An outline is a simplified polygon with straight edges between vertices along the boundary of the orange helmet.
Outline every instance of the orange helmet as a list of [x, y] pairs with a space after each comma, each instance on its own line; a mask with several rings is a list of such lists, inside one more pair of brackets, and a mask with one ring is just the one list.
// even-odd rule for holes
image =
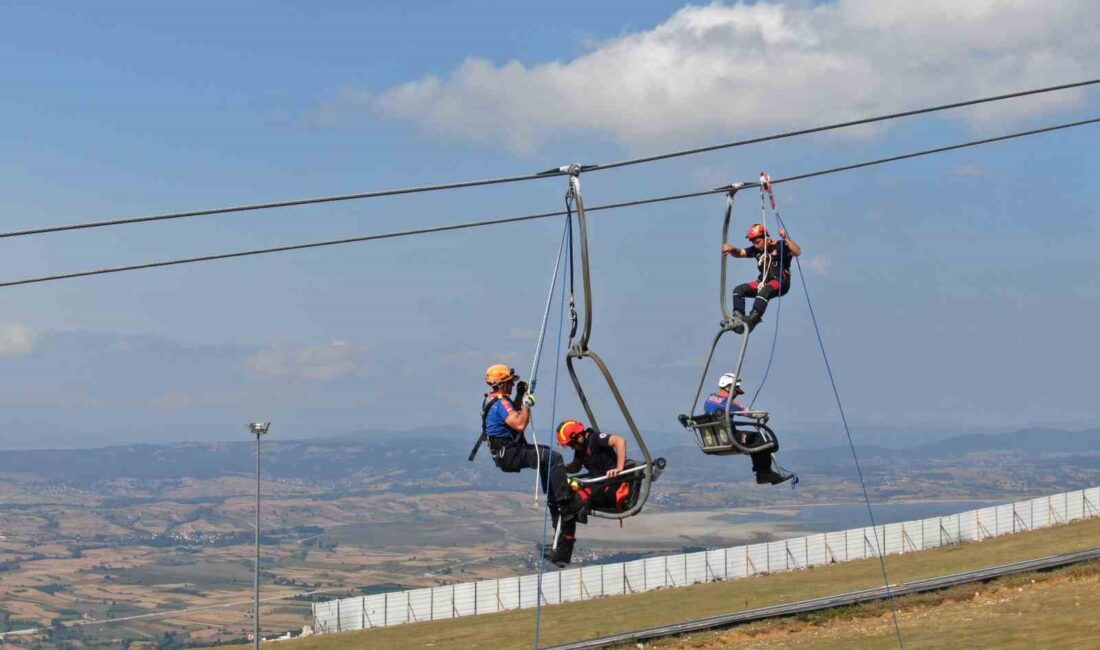
[[514, 369], [506, 365], [498, 364], [489, 367], [486, 371], [485, 380], [488, 385], [495, 386], [517, 378]]
[[578, 436], [589, 431], [582, 422], [575, 420], [563, 420], [556, 428], [555, 436], [558, 443], [564, 447], [570, 446]]
[[768, 237], [768, 232], [763, 224], [753, 224], [749, 229], [746, 235], [746, 239], [752, 240], [761, 237]]

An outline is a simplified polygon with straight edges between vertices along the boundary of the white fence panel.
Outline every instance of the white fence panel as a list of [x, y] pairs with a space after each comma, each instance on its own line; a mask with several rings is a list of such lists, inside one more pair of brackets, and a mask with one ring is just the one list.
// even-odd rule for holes
[[706, 570], [709, 577], [705, 577], [704, 582], [725, 580], [728, 574], [726, 565], [727, 549], [713, 549], [705, 552], [704, 556], [706, 564]]
[[766, 572], [767, 570], [767, 544], [752, 544], [744, 547], [745, 565], [746, 575], [751, 576]]
[[581, 580], [581, 572], [580, 568], [558, 571], [559, 581], [559, 602], [571, 602], [580, 600], [584, 598]]
[[[466, 583], [462, 584], [451, 585], [453, 604], [452, 610], [455, 617], [475, 614], [475, 583]], [[392, 617], [393, 608], [392, 604], [387, 610]]]
[[[415, 622], [431, 620], [432, 616], [432, 610], [433, 588], [426, 588], [406, 592], [406, 617], [409, 622]], [[485, 609], [478, 607], [475, 613], [487, 613]], [[475, 583], [475, 588], [482, 583]]]
[[650, 558], [643, 560], [643, 591], [649, 591], [666, 585], [665, 568], [667, 564], [667, 556], [661, 557]]
[[[452, 618], [453, 614], [453, 606], [452, 593], [450, 589], [437, 587], [432, 590], [431, 609], [431, 620], [445, 619]], [[368, 623], [373, 620], [377, 620], [377, 615], [371, 615], [368, 608]], [[381, 625], [376, 623], [375, 626]]]
[[879, 531], [880, 537], [880, 541], [886, 554], [899, 554], [905, 552], [904, 543], [904, 538], [902, 534], [902, 523], [892, 523], [880, 527]]
[[1067, 516], [1067, 520], [1076, 520], [1085, 517], [1084, 506], [1084, 490], [1066, 494], [1067, 505], [1066, 503]]
[[646, 591], [646, 569], [644, 560], [636, 560], [624, 563], [624, 578], [626, 585], [627, 593], [638, 593]]
[[520, 576], [519, 593], [520, 608], [531, 608], [536, 607], [539, 598], [541, 597], [538, 592], [539, 582], [539, 575]]
[[519, 600], [520, 588], [520, 582], [518, 577], [516, 578], [506, 578], [498, 580], [496, 594], [499, 609], [503, 611], [520, 608]]
[[684, 570], [684, 576], [685, 584], [693, 584], [707, 582], [713, 580], [712, 573], [709, 566], [708, 552], [703, 551], [701, 552], [696, 552], [685, 555]]

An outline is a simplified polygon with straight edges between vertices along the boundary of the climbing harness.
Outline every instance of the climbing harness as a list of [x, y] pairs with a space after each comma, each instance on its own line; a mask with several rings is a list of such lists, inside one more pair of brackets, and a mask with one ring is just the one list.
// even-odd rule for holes
[[576, 480], [581, 484], [591, 487], [629, 483], [633, 488], [625, 509], [593, 508], [590, 513], [596, 517], [621, 520], [638, 514], [646, 503], [652, 482], [658, 478], [666, 463], [663, 458], [653, 459], [645, 442], [606, 364], [589, 346], [593, 319], [593, 306], [586, 218], [580, 184], [581, 165], [574, 165], [557, 170], [569, 174], [569, 183], [566, 195], [567, 219], [571, 225], [575, 208], [577, 223], [577, 238], [580, 250], [581, 284], [583, 311], [583, 326], [578, 337], [577, 330], [579, 325], [575, 297], [575, 274], [572, 237], [569, 242], [570, 317], [572, 322], [568, 349], [565, 356], [566, 366], [588, 421], [594, 433], [598, 435], [601, 429], [576, 372], [575, 360], [590, 358], [599, 370], [616, 402], [644, 460], [615, 477], [595, 477]]

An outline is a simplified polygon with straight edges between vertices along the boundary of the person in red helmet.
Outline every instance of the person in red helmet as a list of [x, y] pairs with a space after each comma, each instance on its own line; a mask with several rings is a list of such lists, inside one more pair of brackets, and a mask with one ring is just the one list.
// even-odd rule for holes
[[[752, 243], [748, 248], [739, 248], [727, 243], [723, 245], [722, 252], [737, 258], [755, 257], [758, 268], [758, 280], [739, 285], [733, 289], [733, 314], [735, 319], [741, 321], [733, 327], [739, 333], [752, 330], [761, 320], [771, 297], [786, 295], [790, 288], [790, 267], [793, 259], [802, 253], [800, 246], [791, 239], [783, 227], [778, 230], [779, 240], [772, 239], [763, 224], [752, 224], [745, 237]], [[745, 300], [750, 297], [755, 298], [751, 314], [745, 315]]]
[[[623, 471], [627, 463], [627, 442], [624, 437], [604, 432], [597, 433], [578, 420], [565, 420], [556, 426], [555, 437], [560, 446], [574, 450], [573, 460], [565, 466], [565, 471], [571, 474], [586, 470], [586, 478], [615, 477]], [[615, 481], [588, 488], [574, 482], [574, 488], [591, 506], [603, 509], [622, 510], [630, 496], [631, 484], [626, 481]], [[546, 551], [545, 557], [559, 566], [565, 566], [570, 562], [575, 542], [576, 521], [563, 521], [556, 547]], [[555, 520], [554, 525], [556, 531], [558, 525]]]
[[495, 464], [504, 472], [518, 472], [525, 468], [539, 469], [542, 489], [548, 496], [548, 507], [555, 520], [560, 517], [566, 520], [584, 519], [587, 511], [584, 495], [574, 492], [568, 483], [562, 455], [546, 445], [535, 445], [527, 442], [524, 433], [531, 421], [531, 409], [535, 403], [535, 396], [527, 391], [527, 386], [509, 366], [499, 364], [487, 368], [485, 379], [491, 390], [482, 401], [482, 434], [487, 441]]

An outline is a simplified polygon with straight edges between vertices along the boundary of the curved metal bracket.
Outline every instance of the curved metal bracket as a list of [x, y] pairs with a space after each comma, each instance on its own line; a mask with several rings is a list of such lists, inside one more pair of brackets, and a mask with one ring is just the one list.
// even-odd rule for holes
[[[722, 251], [721, 256], [720, 293], [720, 306], [723, 316], [723, 327], [732, 326], [733, 321], [729, 304], [729, 295], [727, 291], [727, 281], [728, 255]], [[737, 192], [746, 185], [743, 183], [731, 184], [727, 193], [727, 205], [724, 217], [722, 236], [722, 242], [723, 246], [729, 243], [729, 233], [732, 215], [732, 211]]]
[[568, 169], [570, 175], [567, 199], [572, 199], [576, 205], [581, 264], [584, 319], [579, 339], [572, 343], [566, 355], [566, 365], [579, 399], [594, 432], [599, 433], [601, 429], [576, 372], [573, 360], [588, 357], [595, 363], [611, 392], [644, 459], [644, 466], [639, 495], [630, 508], [622, 512], [591, 511], [593, 516], [609, 519], [625, 519], [640, 512], [647, 500], [654, 474], [651, 454], [607, 366], [597, 354], [589, 349], [593, 316], [593, 307], [586, 217], [579, 176], [583, 168], [578, 165], [572, 165]]

